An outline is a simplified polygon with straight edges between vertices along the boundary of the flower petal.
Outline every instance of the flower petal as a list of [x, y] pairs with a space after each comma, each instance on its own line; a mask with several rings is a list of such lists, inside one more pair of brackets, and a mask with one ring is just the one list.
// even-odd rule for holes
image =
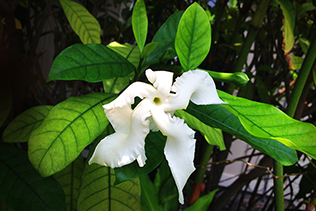
[[149, 120], [147, 119], [150, 115], [146, 101], [142, 100], [136, 107], [133, 111], [131, 116], [124, 116], [124, 114], [128, 114], [128, 106], [121, 108], [114, 108], [109, 110], [109, 116], [111, 116], [111, 123], [114, 123], [113, 127], [116, 128], [116, 133], [110, 135], [104, 138], [97, 146], [92, 156], [89, 161], [89, 164], [96, 163], [114, 168], [123, 166], [128, 164], [132, 162], [137, 159], [138, 163], [141, 167], [145, 165], [146, 158], [145, 153], [144, 144], [145, 146], [145, 138], [149, 132]]
[[158, 108], [153, 108], [151, 111], [154, 120], [157, 126], [163, 134], [167, 136], [167, 140], [164, 151], [167, 160], [169, 165], [177, 187], [179, 194], [179, 201], [182, 205], [184, 202], [183, 192], [182, 191], [189, 177], [195, 169], [193, 162], [194, 159], [195, 147], [194, 131], [187, 126], [182, 119], [175, 116], [171, 117], [170, 113], [166, 114], [160, 109]]
[[173, 80], [173, 72], [163, 71], [152, 71], [151, 69], [147, 69], [145, 73], [148, 79], [158, 91], [158, 96], [163, 101], [166, 99], [170, 92]]
[[164, 108], [165, 111], [173, 110], [184, 109], [188, 106], [190, 99], [194, 103], [199, 105], [212, 104], [220, 104], [225, 102], [221, 100], [218, 96], [214, 82], [207, 72], [200, 70], [194, 70], [183, 73], [180, 77], [179, 76], [176, 80], [171, 89], [176, 94], [170, 94], [168, 100], [169, 105]]

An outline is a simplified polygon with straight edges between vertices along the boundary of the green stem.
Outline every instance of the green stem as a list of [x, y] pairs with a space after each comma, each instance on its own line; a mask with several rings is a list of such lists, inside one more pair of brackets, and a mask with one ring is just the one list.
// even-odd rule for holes
[[199, 184], [203, 182], [205, 173], [206, 171], [207, 165], [205, 165], [209, 162], [212, 152], [213, 152], [213, 148], [214, 146], [207, 143], [206, 143], [202, 145], [204, 146], [204, 148], [203, 155], [201, 159], [200, 164], [201, 166], [198, 167], [196, 172], [195, 181], [196, 184]]
[[274, 179], [274, 186], [275, 204], [275, 210], [278, 211], [284, 211], [284, 198], [283, 181], [283, 177], [279, 177], [282, 176], [283, 176], [283, 165], [278, 162], [275, 159], [273, 165], [274, 170], [274, 174], [276, 177]]

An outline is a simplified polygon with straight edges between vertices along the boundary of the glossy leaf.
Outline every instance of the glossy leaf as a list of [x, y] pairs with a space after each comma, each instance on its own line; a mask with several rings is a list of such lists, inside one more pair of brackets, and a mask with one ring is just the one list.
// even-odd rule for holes
[[83, 44], [96, 43], [101, 43], [100, 34], [101, 36], [101, 28], [97, 20], [81, 5], [73, 1], [69, 0], [60, 0], [61, 5], [69, 22], [70, 25], [75, 32], [79, 37]]
[[196, 118], [188, 113], [182, 110], [177, 110], [175, 113], [175, 115], [185, 120], [185, 122], [192, 129], [200, 131], [204, 136], [207, 142], [211, 145], [215, 145], [219, 146], [220, 150], [225, 150], [226, 148], [223, 140], [223, 136], [222, 131], [216, 128], [213, 128], [207, 125], [200, 121]]
[[128, 43], [124, 43], [123, 45], [115, 41], [107, 45], [107, 47], [119, 54], [133, 64], [136, 69], [139, 65], [140, 59], [140, 52], [138, 46], [132, 45]]
[[80, 44], [76, 44], [69, 47], [60, 53], [56, 58], [53, 64], [48, 77], [46, 81], [57, 80], [83, 80], [89, 82], [100, 82], [106, 79], [109, 79], [117, 77], [124, 77], [126, 76], [135, 70], [135, 67], [128, 61], [120, 55], [106, 46], [99, 44], [90, 44], [84, 45]]
[[284, 30], [284, 34], [283, 32], [284, 37], [285, 47], [284, 52], [286, 53], [290, 52], [292, 48], [295, 41], [294, 33], [295, 23], [295, 9], [293, 5], [290, 1], [286, 0], [276, 0], [276, 1], [281, 7], [283, 13], [284, 19], [284, 24], [283, 22]]
[[6, 88], [1, 87], [0, 92], [0, 127], [1, 127], [7, 118], [11, 110], [11, 109], [13, 102], [11, 88], [5, 87]]
[[156, 188], [150, 179], [148, 175], [144, 175], [139, 178], [140, 179], [141, 189], [141, 198], [142, 210], [151, 211], [163, 211], [163, 207], [159, 204], [158, 197], [158, 193]]
[[194, 211], [198, 210], [202, 211], [203, 210], [207, 210], [207, 209], [209, 205], [212, 201], [214, 197], [216, 192], [218, 191], [216, 190], [215, 190], [210, 193], [201, 197], [191, 206], [183, 210], [186, 211]]
[[245, 129], [250, 133], [255, 136], [263, 138], [274, 139], [282, 143], [287, 146], [302, 152], [316, 159], [316, 127], [309, 123], [305, 123], [291, 118], [284, 113], [282, 111], [271, 105], [256, 102], [233, 96], [223, 92], [219, 92], [219, 96], [229, 104], [223, 105], [237, 115]]
[[48, 176], [57, 173], [63, 169], [76, 159], [83, 149], [102, 133], [109, 122], [108, 121], [103, 111], [102, 104], [106, 104], [114, 99], [113, 95], [101, 93], [93, 93], [80, 97], [72, 97], [56, 105], [42, 123], [41, 126], [32, 132], [29, 142], [28, 141], [29, 147], [28, 152], [29, 158], [34, 167], [39, 171], [42, 176]]
[[32, 211], [55, 210], [66, 210], [65, 201], [65, 197], [62, 189], [58, 182], [52, 177], [43, 178], [34, 168], [28, 159], [26, 151], [7, 145], [0, 145], [0, 200], [10, 207], [17, 211]]
[[144, 0], [137, 0], [134, 6], [134, 8], [132, 14], [132, 27], [135, 38], [141, 54], [141, 56], [145, 45], [148, 29], [148, 21], [145, 3]]
[[84, 171], [82, 178], [82, 181], [79, 193], [78, 204], [78, 211], [89, 211], [112, 210], [126, 210], [137, 211], [141, 210], [140, 198], [141, 190], [139, 180], [138, 178], [121, 183], [117, 185], [114, 185], [115, 177], [114, 171], [113, 169], [95, 164], [90, 165], [86, 165]]
[[119, 168], [115, 168], [115, 172], [116, 178], [115, 184], [119, 184], [119, 183], [139, 177], [149, 173], [153, 170], [160, 164], [164, 157], [164, 148], [166, 140], [166, 137], [164, 136], [159, 132], [150, 132], [146, 138], [145, 143], [146, 141], [145, 148], [146, 156], [147, 158], [145, 166], [141, 167], [140, 168], [136, 160], [132, 163], [128, 165], [123, 166]]
[[204, 123], [213, 127], [217, 127], [224, 131], [229, 133], [246, 142], [256, 149], [270, 156], [282, 164], [287, 166], [292, 165], [298, 160], [297, 156], [296, 151], [286, 146], [278, 141], [274, 139], [262, 138], [256, 137], [250, 134], [243, 126], [238, 118], [232, 113], [220, 105], [200, 105], [200, 106], [190, 103], [186, 111], [197, 118]]
[[46, 106], [39, 106], [33, 107], [27, 110], [19, 115], [14, 119], [13, 119], [3, 132], [3, 141], [6, 142], [12, 143], [27, 142], [33, 130], [34, 130], [39, 127], [42, 122], [48, 114], [49, 112], [53, 107], [48, 105]]
[[59, 183], [62, 187], [64, 191], [66, 200], [66, 206], [68, 211], [77, 211], [77, 204], [79, 192], [80, 182], [81, 184], [81, 178], [84, 166], [83, 156], [78, 156], [78, 158], [63, 170], [55, 174], [54, 177]]
[[167, 56], [166, 60], [169, 59], [176, 57], [175, 44], [174, 45], [175, 41], [176, 34], [180, 19], [183, 14], [183, 11], [178, 11], [169, 17], [166, 22], [162, 25], [154, 36], [152, 42], [157, 42], [158, 44], [156, 48], [148, 55], [146, 59], [145, 66], [148, 66], [159, 62], [161, 57], [163, 56], [166, 51], [170, 51]]
[[204, 10], [199, 4], [195, 2], [189, 7], [185, 11], [180, 20], [179, 25], [177, 31], [175, 42], [175, 49], [182, 67], [185, 71], [190, 70], [196, 69], [202, 62], [206, 57], [210, 49], [211, 43], [211, 28], [208, 16]]

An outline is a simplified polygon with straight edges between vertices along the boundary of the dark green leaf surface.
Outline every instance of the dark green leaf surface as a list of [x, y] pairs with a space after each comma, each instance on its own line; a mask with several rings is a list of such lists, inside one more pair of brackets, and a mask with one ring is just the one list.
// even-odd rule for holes
[[76, 44], [69, 47], [60, 53], [56, 58], [53, 64], [48, 77], [46, 81], [57, 80], [83, 80], [89, 82], [100, 82], [106, 79], [110, 79], [116, 77], [124, 77], [136, 69], [130, 62], [114, 51], [107, 47], [101, 44], [90, 44], [84, 45], [80, 44]]
[[114, 185], [115, 177], [114, 171], [113, 169], [95, 164], [90, 165], [86, 165], [84, 171], [82, 178], [78, 201], [78, 211], [96, 211], [115, 210], [140, 211], [141, 209], [140, 199], [141, 189], [140, 184], [138, 178], [121, 183], [117, 185]]
[[66, 199], [66, 206], [68, 211], [77, 211], [77, 204], [79, 192], [80, 182], [81, 184], [81, 178], [84, 166], [83, 156], [78, 156], [78, 158], [63, 170], [55, 174], [54, 177], [59, 183], [62, 187], [64, 191]]
[[223, 106], [226, 107], [237, 115], [245, 129], [250, 133], [255, 136], [263, 138], [275, 139], [287, 146], [300, 151], [316, 159], [316, 127], [309, 123], [301, 122], [290, 117], [277, 108], [267, 104], [252, 101], [239, 97], [235, 97], [224, 92], [219, 91], [219, 96], [229, 104]]
[[158, 46], [148, 55], [144, 66], [148, 66], [152, 64], [158, 63], [162, 55], [169, 49], [172, 51], [169, 55], [168, 53], [168, 59], [170, 59], [176, 56], [176, 53], [174, 45], [178, 26], [181, 17], [183, 13], [183, 11], [178, 11], [169, 17], [166, 22], [162, 25], [154, 36], [152, 42], [157, 42]]
[[211, 28], [209, 18], [204, 10], [199, 4], [195, 2], [189, 7], [185, 11], [180, 20], [179, 25], [177, 31], [175, 42], [175, 48], [181, 65], [185, 71], [189, 70], [193, 70], [197, 68], [202, 62], [206, 57], [210, 49], [211, 43]]
[[140, 168], [136, 160], [132, 163], [128, 165], [123, 166], [119, 168], [115, 168], [115, 172], [116, 178], [115, 184], [117, 184], [131, 179], [136, 178], [149, 173], [153, 170], [160, 164], [164, 157], [164, 152], [163, 152], [165, 144], [166, 138], [167, 137], [163, 136], [160, 132], [150, 132], [146, 138], [145, 150], [147, 159], [146, 162], [145, 166], [141, 167]]
[[104, 113], [102, 105], [107, 103], [114, 99], [113, 95], [101, 93], [92, 93], [81, 97], [72, 97], [60, 103], [53, 108], [43, 122], [41, 126], [32, 132], [29, 142], [28, 141], [29, 147], [28, 152], [29, 158], [34, 167], [44, 176], [48, 176], [60, 171], [70, 164], [74, 160], [76, 159], [83, 149], [102, 133], [108, 124], [109, 123]]
[[245, 129], [237, 117], [232, 113], [220, 105], [200, 105], [200, 106], [190, 103], [186, 111], [197, 118], [204, 123], [210, 125], [210, 126], [219, 128], [224, 131], [229, 133], [246, 142], [256, 149], [270, 156], [279, 162], [284, 165], [293, 165], [298, 159], [296, 153], [296, 151], [273, 139], [263, 138], [259, 138], [252, 135]]
[[156, 188], [150, 179], [148, 175], [143, 175], [143, 176], [138, 179], [140, 179], [141, 189], [141, 198], [142, 210], [151, 211], [163, 211], [163, 207], [159, 204], [158, 197], [158, 193]]
[[43, 178], [34, 168], [28, 159], [26, 151], [7, 145], [0, 145], [0, 200], [5, 203], [10, 207], [17, 211], [32, 211], [59, 210], [61, 211], [66, 210], [65, 201], [65, 197], [62, 188], [56, 180], [52, 177]]
[[3, 133], [3, 141], [6, 142], [12, 143], [27, 142], [33, 130], [34, 130], [39, 127], [42, 122], [48, 114], [49, 112], [53, 107], [54, 106], [37, 106], [29, 109], [19, 115], [13, 120], [10, 123], [6, 128]]
[[145, 45], [148, 29], [148, 21], [145, 3], [144, 0], [137, 0], [134, 7], [132, 14], [132, 27], [135, 38], [135, 39], [140, 50], [141, 56]]
[[81, 5], [71, 0], [60, 0], [60, 2], [68, 20], [72, 28], [79, 37], [81, 40], [83, 44], [96, 43], [101, 43], [100, 34], [101, 36], [101, 28], [97, 20]]

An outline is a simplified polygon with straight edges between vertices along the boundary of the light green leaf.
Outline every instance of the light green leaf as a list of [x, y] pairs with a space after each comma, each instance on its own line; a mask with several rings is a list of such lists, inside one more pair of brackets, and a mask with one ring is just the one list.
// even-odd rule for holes
[[121, 183], [117, 185], [114, 185], [115, 177], [114, 171], [113, 169], [95, 164], [90, 165], [86, 164], [82, 178], [82, 181], [79, 193], [78, 204], [78, 211], [99, 211], [122, 210], [141, 211], [141, 206], [140, 198], [141, 190], [140, 183], [138, 178]]
[[34, 168], [29, 161], [26, 152], [18, 148], [1, 144], [0, 149], [0, 200], [10, 207], [17, 211], [38, 211], [59, 210], [61, 211], [66, 210], [65, 201], [65, 197], [62, 188], [56, 180], [52, 177], [43, 178]]
[[213, 128], [205, 124], [193, 116], [186, 112], [182, 110], [177, 110], [175, 113], [175, 115], [185, 120], [185, 122], [192, 129], [200, 131], [204, 136], [207, 142], [211, 145], [215, 145], [219, 146], [220, 150], [225, 150], [226, 148], [223, 140], [223, 136], [222, 131], [216, 128]]
[[68, 211], [77, 211], [77, 204], [82, 173], [83, 172], [84, 164], [83, 158], [82, 156], [78, 156], [78, 158], [63, 170], [55, 174], [54, 177], [59, 183], [63, 188], [65, 194], [66, 200], [66, 206]]
[[11, 87], [1, 87], [0, 90], [0, 123], [0, 127], [1, 127], [7, 118], [11, 110], [11, 109], [13, 102], [12, 96]]
[[79, 37], [83, 44], [96, 43], [101, 43], [100, 34], [101, 36], [101, 28], [97, 20], [81, 5], [73, 1], [69, 0], [60, 0], [61, 5], [72, 28]]
[[29, 148], [28, 151], [29, 158], [34, 167], [39, 171], [42, 176], [48, 176], [56, 173], [62, 170], [78, 157], [82, 150], [104, 131], [105, 128], [109, 123], [103, 111], [102, 104], [106, 104], [114, 99], [114, 95], [99, 93], [91, 93], [81, 97], [72, 97], [60, 103], [53, 108], [43, 122], [40, 127], [33, 131], [28, 143]]
[[199, 4], [195, 2], [189, 7], [185, 11], [180, 20], [179, 25], [177, 31], [175, 42], [175, 49], [182, 67], [185, 71], [190, 70], [196, 69], [202, 62], [206, 57], [210, 49], [211, 43], [211, 28], [209, 20], [207, 15], [203, 8]]
[[308, 39], [304, 38], [300, 37], [302, 38], [299, 38], [299, 43], [301, 47], [303, 52], [305, 53], [303, 54], [307, 54], [308, 48], [309, 50], [310, 42]]
[[239, 97], [235, 97], [226, 93], [219, 91], [219, 96], [229, 104], [222, 106], [230, 110], [237, 115], [245, 129], [254, 136], [264, 138], [274, 139], [293, 149], [298, 150], [316, 159], [316, 127], [311, 124], [298, 121], [288, 116], [280, 110], [270, 105], [256, 102], [245, 99]]
[[292, 68], [296, 70], [300, 70], [303, 62], [304, 60], [304, 58], [292, 55], [293, 56], [289, 56], [292, 58], [293, 64]]
[[145, 3], [144, 0], [137, 0], [134, 7], [132, 14], [132, 27], [135, 38], [136, 41], [140, 51], [141, 56], [142, 55], [146, 40], [148, 29], [148, 21]]
[[153, 42], [149, 43], [144, 47], [143, 54], [142, 56], [145, 57], [147, 56], [157, 47], [158, 43], [156, 42]]
[[48, 114], [49, 112], [53, 107], [48, 105], [46, 106], [39, 106], [33, 107], [27, 110], [19, 115], [13, 120], [10, 123], [6, 128], [3, 133], [3, 141], [5, 142], [12, 143], [27, 142], [33, 130], [34, 130], [39, 127], [42, 122]]
[[141, 189], [141, 198], [142, 210], [145, 211], [163, 211], [163, 207], [159, 204], [158, 197], [158, 193], [156, 188], [150, 179], [148, 175], [144, 175], [139, 178], [140, 179]]
[[100, 82], [106, 79], [109, 79], [117, 77], [124, 77], [126, 76], [135, 70], [135, 67], [128, 61], [120, 55], [106, 46], [99, 44], [90, 44], [84, 45], [80, 44], [76, 44], [69, 47], [63, 51], [56, 57], [49, 74], [47, 81], [56, 80], [83, 80], [89, 82]]
[[139, 65], [140, 59], [140, 52], [138, 46], [135, 46], [128, 43], [124, 43], [123, 45], [115, 41], [107, 45], [107, 47], [116, 52], [133, 64], [136, 69]]
[[212, 201], [214, 197], [216, 192], [218, 191], [216, 190], [215, 190], [210, 193], [201, 197], [191, 206], [183, 210], [186, 211], [206, 211], [209, 205]]
[[284, 37], [285, 47], [284, 52], [286, 53], [290, 52], [293, 46], [295, 39], [294, 35], [295, 21], [295, 9], [291, 1], [285, 0], [276, 0], [277, 2], [281, 7], [283, 13], [284, 19], [284, 24], [283, 22], [284, 28]]

